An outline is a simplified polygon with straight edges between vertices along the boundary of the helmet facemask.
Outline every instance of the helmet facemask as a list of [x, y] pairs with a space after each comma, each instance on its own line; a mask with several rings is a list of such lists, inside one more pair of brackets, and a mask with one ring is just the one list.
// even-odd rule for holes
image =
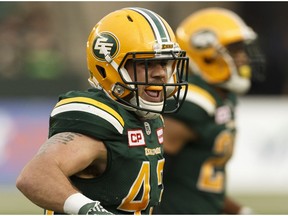
[[[227, 63], [230, 71], [230, 75], [228, 80], [218, 85], [219, 86], [225, 88], [238, 94], [244, 94], [250, 89], [251, 85], [251, 79], [255, 80], [256, 77], [260, 81], [264, 79], [264, 71], [263, 73], [264, 65], [264, 59], [261, 53], [258, 49], [253, 40], [248, 40], [234, 43], [227, 46], [226, 47], [223, 55], [222, 53], [223, 58]], [[235, 53], [239, 53], [236, 56]]]
[[257, 40], [246, 42], [244, 48], [250, 60], [250, 66], [252, 71], [251, 80], [254, 81], [258, 82], [262, 82], [266, 79], [265, 68], [265, 64], [266, 62], [265, 57], [259, 47]]
[[[227, 80], [225, 80], [221, 83], [215, 85], [229, 90], [238, 94], [243, 94], [247, 92], [250, 88], [251, 84], [250, 76], [251, 78], [251, 68], [249, 64], [249, 59], [246, 53], [245, 56], [245, 64], [241, 63], [241, 65], [237, 65], [234, 55], [235, 52], [239, 52], [239, 44], [241, 43], [235, 43], [237, 44], [232, 44], [226, 47], [222, 47], [221, 52], [221, 58], [226, 62], [228, 70], [229, 70], [229, 76], [227, 76]], [[244, 48], [241, 48], [241, 53], [243, 49]], [[236, 46], [237, 50], [235, 48]]]
[[[163, 113], [169, 113], [176, 112], [180, 106], [180, 90], [186, 93], [187, 89], [186, 79], [187, 81], [188, 59], [185, 55], [185, 52], [166, 51], [161, 53], [153, 52], [141, 52], [127, 53], [118, 67], [118, 71], [124, 83], [118, 82], [114, 84], [112, 95], [117, 99], [115, 100], [123, 105], [128, 109], [135, 111], [140, 116], [146, 118], [154, 118]], [[166, 72], [166, 79], [168, 80], [154, 79], [151, 83], [149, 76], [149, 66], [152, 64], [160, 64]], [[143, 99], [139, 93], [140, 89], [144, 90], [146, 94], [150, 94], [161, 97], [161, 101], [150, 101]], [[145, 69], [144, 79], [141, 79], [137, 71], [137, 65], [143, 65]], [[170, 97], [174, 101], [173, 105], [168, 107], [166, 104], [166, 99]], [[134, 70], [131, 78], [128, 72], [127, 67], [128, 63]], [[123, 98], [120, 94], [128, 89], [131, 93], [127, 96]]]

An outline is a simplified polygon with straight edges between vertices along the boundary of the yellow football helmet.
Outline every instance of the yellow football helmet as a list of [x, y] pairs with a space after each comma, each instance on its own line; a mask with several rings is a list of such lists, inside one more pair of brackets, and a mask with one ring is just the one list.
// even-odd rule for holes
[[[180, 107], [179, 98], [180, 90], [184, 88], [187, 92], [187, 84], [188, 58], [183, 50], [178, 45], [174, 34], [171, 28], [165, 20], [157, 14], [149, 10], [142, 8], [132, 7], [118, 10], [111, 13], [106, 16], [95, 25], [89, 36], [87, 44], [87, 61], [90, 74], [89, 82], [94, 87], [103, 89], [108, 96], [114, 100], [122, 104], [124, 107], [134, 111], [142, 117], [149, 118], [153, 118], [157, 116], [161, 113], [168, 113], [177, 111]], [[135, 80], [132, 80], [124, 66], [128, 60], [132, 61], [134, 64], [138, 61], [144, 61], [146, 66], [146, 74], [149, 61], [162, 60], [166, 60], [172, 62], [167, 70], [168, 83], [162, 84], [156, 84], [145, 82], [137, 82], [137, 75]], [[152, 102], [146, 101], [138, 96], [137, 89], [140, 84], [149, 87], [163, 90], [164, 100], [161, 102]], [[173, 96], [175, 100], [175, 106], [167, 111], [166, 99]]]
[[[182, 49], [186, 50], [187, 55], [190, 59], [189, 63], [191, 70], [202, 77], [208, 83], [222, 87], [237, 93], [245, 93], [250, 89], [252, 65], [253, 67], [253, 73], [262, 73], [264, 61], [263, 56], [254, 44], [257, 37], [256, 33], [249, 27], [245, 23], [238, 15], [231, 11], [223, 8], [205, 8], [192, 14], [183, 21], [176, 30], [177, 41]], [[228, 47], [234, 44], [238, 44], [242, 44], [249, 59], [248, 64], [237, 68], [233, 58], [229, 52]], [[256, 72], [254, 70], [254, 66], [258, 67]]]

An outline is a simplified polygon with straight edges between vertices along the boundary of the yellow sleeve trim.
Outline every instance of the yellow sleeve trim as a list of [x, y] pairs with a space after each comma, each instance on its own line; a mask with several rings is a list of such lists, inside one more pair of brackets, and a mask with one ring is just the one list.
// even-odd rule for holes
[[198, 86], [190, 84], [189, 83], [188, 89], [191, 91], [199, 93], [201, 95], [211, 102], [212, 104], [216, 105], [216, 101], [215, 100], [211, 95], [211, 94], [207, 92], [207, 91], [203, 89]]
[[191, 84], [189, 84], [188, 88], [188, 92], [186, 98], [186, 100], [196, 104], [203, 108], [211, 116], [215, 114], [216, 106], [216, 100], [212, 97], [210, 93], [198, 86]]
[[81, 102], [95, 106], [104, 110], [112, 115], [119, 121], [123, 128], [124, 126], [124, 121], [122, 117], [114, 110], [110, 107], [105, 104], [93, 99], [85, 97], [73, 97], [75, 98], [70, 98], [64, 99], [60, 101], [56, 104], [54, 108], [58, 107], [65, 104], [76, 102]]

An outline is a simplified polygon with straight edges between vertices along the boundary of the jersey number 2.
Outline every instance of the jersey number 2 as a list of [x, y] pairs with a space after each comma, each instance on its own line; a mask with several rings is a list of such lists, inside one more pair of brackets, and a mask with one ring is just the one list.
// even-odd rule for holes
[[[216, 139], [214, 144], [214, 148], [213, 150], [216, 156], [217, 157], [212, 157], [208, 159], [203, 163], [201, 168], [200, 171], [198, 182], [198, 188], [203, 191], [218, 193], [222, 192], [224, 189], [224, 185], [225, 177], [223, 172], [222, 169], [225, 165], [232, 155], [233, 150], [234, 136], [231, 132], [227, 131], [223, 131], [225, 132], [220, 133]], [[218, 171], [217, 168], [221, 168]]]

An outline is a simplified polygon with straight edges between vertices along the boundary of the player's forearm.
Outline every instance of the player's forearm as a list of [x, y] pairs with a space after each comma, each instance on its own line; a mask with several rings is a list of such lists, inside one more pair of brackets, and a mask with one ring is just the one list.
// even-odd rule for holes
[[[34, 159], [25, 167], [20, 175], [17, 180], [16, 185], [19, 190], [29, 199], [34, 203], [39, 206], [46, 209], [51, 209], [58, 212], [63, 212], [63, 206], [66, 199], [72, 194], [77, 192], [70, 183], [68, 179], [59, 168], [55, 162], [51, 161], [43, 161], [40, 159]], [[42, 183], [45, 182], [45, 184]]]

